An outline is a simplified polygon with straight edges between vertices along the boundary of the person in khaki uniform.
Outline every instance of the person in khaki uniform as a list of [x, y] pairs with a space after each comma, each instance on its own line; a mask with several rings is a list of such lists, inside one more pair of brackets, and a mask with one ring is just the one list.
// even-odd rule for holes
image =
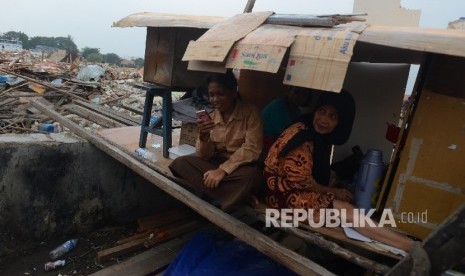
[[209, 98], [215, 109], [210, 115], [211, 119], [203, 118], [198, 120], [199, 135], [196, 142], [196, 156], [185, 156], [175, 159], [169, 167], [174, 176], [183, 179], [179, 182], [185, 186], [192, 189], [200, 195], [209, 197], [218, 200], [222, 209], [227, 210], [243, 199], [249, 196], [252, 188], [262, 186], [262, 173], [256, 165], [262, 151], [263, 135], [263, 126], [258, 108], [241, 100], [237, 90], [237, 82], [233, 74], [229, 72], [225, 74], [215, 74], [207, 78]]

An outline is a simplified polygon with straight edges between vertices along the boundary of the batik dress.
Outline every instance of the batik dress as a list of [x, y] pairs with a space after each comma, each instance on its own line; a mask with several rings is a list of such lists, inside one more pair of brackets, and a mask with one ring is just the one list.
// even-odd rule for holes
[[270, 149], [265, 162], [264, 174], [266, 182], [266, 194], [265, 201], [270, 207], [277, 208], [296, 208], [313, 209], [317, 211], [323, 208], [330, 208], [335, 197], [334, 193], [320, 193], [311, 191], [312, 186], [316, 182], [312, 176], [313, 162], [313, 153], [314, 145], [313, 141], [308, 141], [292, 150], [285, 156], [279, 158], [279, 154], [291, 138], [299, 132], [307, 129], [306, 125], [302, 123], [295, 123], [284, 131]]

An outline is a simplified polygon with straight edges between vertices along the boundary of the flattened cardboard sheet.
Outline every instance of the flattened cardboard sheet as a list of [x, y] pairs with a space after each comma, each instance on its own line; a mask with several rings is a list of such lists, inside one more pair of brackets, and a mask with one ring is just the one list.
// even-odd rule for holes
[[220, 62], [199, 61], [189, 61], [188, 64], [188, 70], [201, 71], [213, 72], [218, 73], [226, 73], [226, 68], [224, 63]]
[[239, 14], [225, 21], [214, 26], [210, 29], [196, 41], [191, 41], [188, 46], [182, 60], [192, 60], [215, 61], [220, 62], [224, 61], [229, 51], [235, 42], [241, 39], [264, 23], [269, 16], [273, 14], [273, 12], [258, 12], [256, 13], [251, 13]]
[[359, 34], [352, 29], [336, 28], [329, 29], [321, 28], [307, 28], [306, 33], [299, 34], [291, 48], [290, 55], [283, 84], [293, 85], [311, 88], [328, 91], [339, 92], [342, 88], [348, 66], [352, 56], [354, 46]]
[[226, 67], [231, 68], [246, 69], [277, 73], [287, 49], [294, 41], [296, 35], [306, 30], [303, 28], [288, 26], [272, 25], [266, 24], [261, 26], [249, 34], [235, 45], [231, 51], [226, 63]]

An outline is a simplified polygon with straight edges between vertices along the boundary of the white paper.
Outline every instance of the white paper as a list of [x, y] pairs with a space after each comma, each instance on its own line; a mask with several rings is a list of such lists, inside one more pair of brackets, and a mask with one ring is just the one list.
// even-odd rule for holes
[[361, 234], [352, 228], [348, 227], [343, 227], [345, 234], [347, 237], [353, 239], [365, 242], [372, 242], [373, 240]]

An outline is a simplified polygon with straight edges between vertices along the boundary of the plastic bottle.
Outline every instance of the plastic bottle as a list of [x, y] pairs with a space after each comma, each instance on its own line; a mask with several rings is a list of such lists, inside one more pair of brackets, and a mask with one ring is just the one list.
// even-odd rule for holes
[[50, 252], [49, 255], [50, 259], [54, 260], [61, 256], [72, 249], [77, 245], [78, 239], [72, 239], [67, 241]]
[[153, 152], [151, 152], [144, 148], [137, 148], [135, 151], [135, 153], [143, 158], [152, 162], [156, 162], [157, 160], [157, 158]]
[[44, 268], [45, 271], [49, 271], [54, 270], [60, 267], [62, 267], [66, 265], [66, 261], [64, 260], [56, 260], [58, 261], [50, 262], [45, 263]]
[[[152, 130], [161, 126], [161, 118], [157, 116], [155, 111], [154, 111], [151, 116], [150, 121], [149, 128]], [[150, 136], [150, 144], [152, 148], [160, 148], [161, 146], [161, 145], [157, 138], [157, 134], [151, 133]]]
[[58, 133], [62, 131], [61, 125], [58, 123], [56, 122], [52, 124], [42, 124], [40, 125], [39, 130], [51, 133]]
[[382, 160], [382, 152], [378, 150], [374, 149], [370, 149], [362, 160], [360, 166], [359, 170], [356, 176], [355, 185], [355, 197], [354, 201], [356, 207], [367, 210], [372, 208], [371, 199], [372, 195], [375, 190], [375, 183], [380, 180], [383, 175], [385, 169], [385, 165]]

